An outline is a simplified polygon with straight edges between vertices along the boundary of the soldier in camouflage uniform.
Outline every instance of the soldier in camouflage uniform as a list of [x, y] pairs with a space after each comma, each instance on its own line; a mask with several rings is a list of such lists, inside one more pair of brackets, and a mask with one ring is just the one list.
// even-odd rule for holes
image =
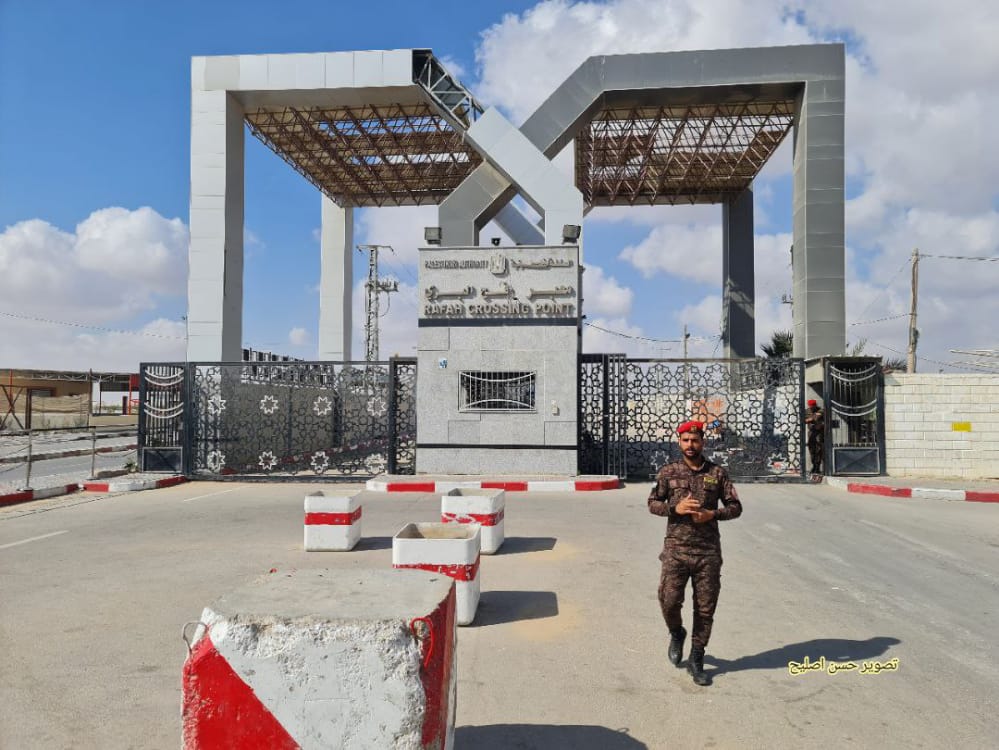
[[664, 465], [657, 474], [656, 483], [647, 500], [650, 513], [668, 518], [667, 531], [661, 555], [662, 571], [658, 593], [664, 619], [671, 636], [668, 652], [670, 662], [679, 667], [687, 631], [683, 628], [681, 612], [687, 580], [692, 579], [693, 597], [693, 627], [688, 669], [697, 685], [708, 685], [710, 680], [703, 670], [703, 657], [710, 635], [719, 592], [722, 561], [718, 521], [735, 519], [742, 514], [741, 502], [726, 470], [703, 457], [703, 423], [690, 420], [677, 428], [682, 460]]

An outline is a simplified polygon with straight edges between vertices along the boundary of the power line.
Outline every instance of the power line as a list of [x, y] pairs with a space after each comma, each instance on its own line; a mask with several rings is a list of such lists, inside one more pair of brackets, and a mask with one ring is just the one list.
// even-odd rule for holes
[[175, 336], [146, 332], [115, 329], [73, 322], [39, 318], [31, 316], [17, 314], [0, 311], [0, 315], [13, 318], [50, 324], [54, 324], [113, 333], [169, 339], [181, 340], [185, 340], [185, 337]]
[[956, 260], [964, 260], [979, 261], [994, 262], [999, 261], [999, 256], [963, 256], [941, 255], [928, 254], [920, 253], [921, 258], [949, 259]]
[[[625, 338], [641, 341], [646, 341], [656, 343], [666, 343], [673, 344], [682, 343], [681, 340], [666, 340], [628, 334], [621, 332], [610, 330], [586, 321], [586, 325], [601, 331], [607, 333]], [[711, 341], [718, 337], [707, 338], [701, 337], [689, 337], [693, 340], [698, 341]]]
[[872, 299], [858, 317], [863, 318], [874, 304], [876, 302], [888, 291], [891, 285], [902, 271], [910, 265], [910, 260], [908, 257], [891, 278], [888, 283], [884, 285], [880, 292]]
[[[968, 369], [968, 367], [960, 363], [950, 362], [944, 362], [923, 356], [921, 360], [944, 366], [957, 368]], [[878, 343], [879, 342], [868, 341], [867, 343], [869, 344], [903, 356], [907, 354], [907, 352], [901, 351], [892, 347]]]
[[850, 323], [849, 326], [854, 326], [870, 324], [891, 320], [907, 317], [909, 317], [910, 313], [901, 313], [899, 314], [880, 318], [871, 320]]

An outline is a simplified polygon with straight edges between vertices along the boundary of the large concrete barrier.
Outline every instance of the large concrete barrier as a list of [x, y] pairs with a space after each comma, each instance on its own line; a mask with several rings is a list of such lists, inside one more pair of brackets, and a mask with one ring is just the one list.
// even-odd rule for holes
[[316, 748], [364, 749], [373, 748], [421, 748], [447, 750], [452, 747], [456, 693], [455, 646], [455, 588], [449, 577], [421, 571], [378, 571], [304, 570], [285, 575], [271, 575], [222, 597], [204, 609], [199, 623], [189, 623], [197, 632], [183, 670], [182, 728], [184, 750]]

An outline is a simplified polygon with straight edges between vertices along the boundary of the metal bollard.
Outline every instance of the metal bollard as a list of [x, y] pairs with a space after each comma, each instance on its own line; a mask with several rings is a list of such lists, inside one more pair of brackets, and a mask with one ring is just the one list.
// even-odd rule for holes
[[96, 427], [92, 427], [92, 457], [91, 470], [89, 478], [92, 479], [96, 479]]
[[32, 447], [32, 433], [30, 429], [28, 431], [27, 460], [27, 463], [25, 485], [24, 489], [29, 490], [31, 489], [30, 477], [31, 477]]

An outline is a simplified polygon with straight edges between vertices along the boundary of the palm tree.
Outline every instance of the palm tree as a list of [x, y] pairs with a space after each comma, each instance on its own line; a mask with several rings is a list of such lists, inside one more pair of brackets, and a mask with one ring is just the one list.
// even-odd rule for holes
[[793, 332], [790, 330], [777, 330], [772, 333], [770, 342], [761, 345], [761, 349], [768, 358], [784, 358], [791, 357], [793, 352]]
[[894, 358], [882, 359], [882, 370], [884, 373], [897, 372], [907, 373], [907, 363], [905, 359], [900, 357], [892, 357]]

